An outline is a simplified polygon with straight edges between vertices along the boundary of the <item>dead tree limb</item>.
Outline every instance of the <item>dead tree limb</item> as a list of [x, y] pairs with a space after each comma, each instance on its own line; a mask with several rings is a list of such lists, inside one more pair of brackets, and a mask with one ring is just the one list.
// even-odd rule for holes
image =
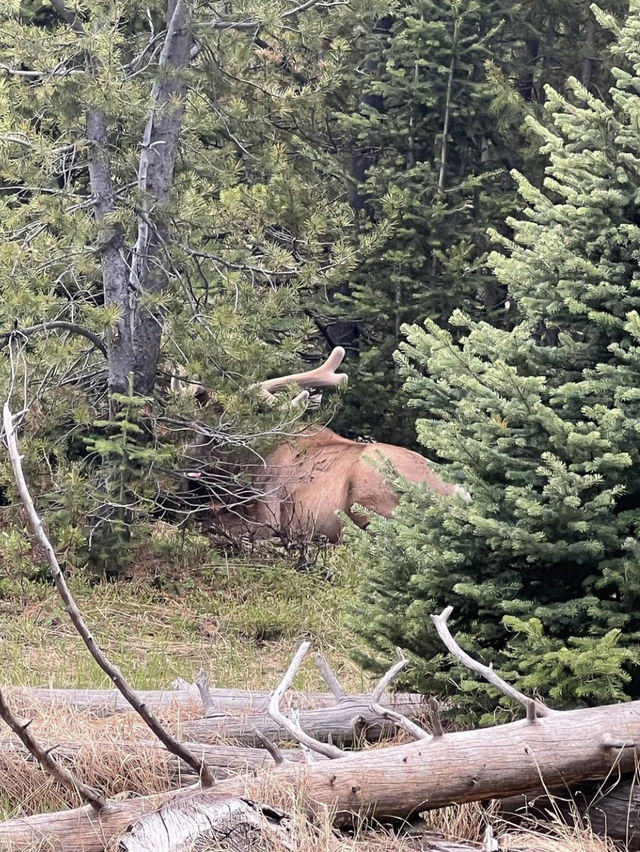
[[416, 739], [428, 739], [431, 735], [405, 715], [389, 708], [385, 708], [379, 703], [384, 692], [395, 677], [408, 665], [409, 661], [398, 648], [399, 659], [382, 677], [372, 693], [370, 707], [373, 712], [380, 717], [389, 719]]
[[431, 617], [439, 636], [451, 654], [468, 668], [480, 675], [505, 695], [524, 707], [529, 717], [543, 717], [549, 712], [547, 707], [540, 702], [532, 699], [522, 693], [506, 682], [490, 667], [486, 666], [475, 660], [460, 647], [451, 634], [447, 623], [453, 609], [450, 605], [439, 615], [432, 615]]
[[285, 815], [269, 807], [258, 805], [243, 798], [220, 795], [187, 802], [171, 803], [157, 811], [143, 817], [127, 830], [118, 843], [118, 852], [179, 852], [186, 849], [205, 848], [224, 850], [231, 852], [249, 852], [256, 849], [277, 848], [293, 852]]
[[[470, 731], [458, 732], [384, 749], [371, 749], [334, 760], [305, 763], [285, 763], [249, 782], [246, 776], [221, 781], [214, 790], [197, 794], [201, 798], [220, 794], [251, 796], [251, 784], [263, 784], [266, 777], [272, 778], [278, 789], [293, 794], [304, 791], [305, 800], [330, 809], [342, 823], [352, 820], [354, 814], [369, 814], [378, 818], [401, 817], [459, 802], [505, 797], [540, 788], [541, 780], [549, 789], [588, 779], [606, 778], [612, 771], [633, 772], [636, 764], [633, 748], [614, 750], [602, 743], [611, 734], [627, 742], [640, 742], [640, 702], [550, 713], [533, 724], [524, 719], [503, 725]], [[114, 837], [142, 816], [169, 801], [182, 801], [194, 796], [194, 791], [188, 790], [112, 802], [98, 816], [91, 807], [29, 817], [0, 823], [0, 852], [19, 849], [46, 838], [55, 852], [104, 852], [104, 838]]]
[[57, 762], [52, 755], [56, 746], [43, 747], [28, 730], [31, 720], [20, 721], [15, 715], [5, 699], [4, 694], [0, 690], [0, 716], [22, 742], [24, 746], [40, 765], [54, 777], [57, 782], [78, 795], [97, 810], [102, 809], [106, 803], [104, 798], [97, 790], [81, 781], [71, 770]]
[[284, 695], [291, 685], [303, 661], [311, 648], [311, 642], [306, 641], [301, 644], [290, 665], [280, 683], [273, 693], [269, 705], [268, 712], [272, 719], [286, 731], [290, 734], [292, 738], [311, 750], [332, 759], [343, 757], [345, 753], [334, 745], [322, 742], [306, 733], [299, 723], [289, 718], [282, 712], [280, 705]]
[[[310, 736], [317, 740], [339, 742], [347, 747], [363, 738], [371, 742], [391, 738], [397, 731], [397, 723], [371, 710], [371, 696], [357, 696], [344, 699], [333, 706], [299, 710], [299, 725]], [[247, 746], [260, 746], [260, 738], [256, 736], [256, 729], [270, 740], [276, 742], [287, 742], [296, 741], [291, 729], [267, 713], [254, 713], [246, 715], [230, 715], [222, 713], [202, 718], [187, 720], [181, 725], [186, 740], [214, 743], [223, 740], [232, 741]], [[389, 709], [413, 719], [420, 719], [425, 713], [425, 705], [412, 699], [405, 702], [401, 696], [390, 695], [380, 702], [384, 710]]]
[[[28, 712], [43, 705], [80, 710], [99, 717], [105, 717], [132, 710], [131, 706], [117, 689], [85, 689], [19, 686], [21, 687], [7, 687], [9, 697], [18, 702], [22, 712]], [[208, 686], [212, 706], [211, 713], [253, 713], [266, 712], [271, 692], [264, 690], [225, 689]], [[151, 690], [136, 690], [136, 693], [153, 712], [161, 713], [172, 710], [201, 711], [201, 702], [199, 692], [195, 684], [186, 684], [179, 689]], [[293, 703], [302, 709], [316, 709], [336, 706], [336, 699], [333, 693], [307, 692], [295, 692], [286, 696], [282, 705]], [[385, 707], [400, 704], [404, 708], [412, 707], [415, 714], [421, 712], [424, 706], [424, 697], [414, 693], [395, 693], [380, 700]], [[345, 695], [344, 701], [365, 705], [370, 697], [366, 694]]]
[[214, 784], [214, 778], [204, 762], [186, 748], [166, 730], [157, 718], [139, 698], [118, 669], [97, 644], [91, 632], [85, 622], [65, 579], [50, 541], [36, 510], [24, 476], [14, 422], [8, 403], [5, 403], [3, 409], [3, 424], [10, 459], [16, 483], [29, 525], [38, 543], [45, 552], [53, 581], [74, 626], [94, 659], [165, 747], [199, 773], [203, 785], [208, 786]]

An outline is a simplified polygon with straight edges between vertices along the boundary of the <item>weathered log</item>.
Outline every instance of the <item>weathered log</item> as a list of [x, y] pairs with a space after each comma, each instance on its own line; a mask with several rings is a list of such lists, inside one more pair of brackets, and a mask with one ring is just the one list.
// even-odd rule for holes
[[505, 799], [501, 806], [501, 815], [510, 821], [526, 823], [533, 819], [537, 822], [562, 817], [569, 825], [575, 821], [586, 820], [594, 833], [623, 843], [626, 850], [640, 850], [640, 791], [637, 777], [633, 775], [620, 778], [617, 771], [614, 776], [603, 781], [587, 781], [569, 787], [547, 790], [541, 789], [519, 796]]
[[[109, 773], [116, 759], [131, 769], [133, 760], [138, 765], [165, 766], [170, 783], [176, 787], [193, 785], [199, 778], [191, 767], [169, 752], [157, 741], [108, 740], [102, 745], [98, 740], [56, 740], [55, 743], [41, 742], [44, 749], [52, 751], [56, 758], [72, 768], [79, 764], [90, 764], [93, 768], [91, 783], [100, 786], [106, 785], [110, 780], [109, 776], [100, 777], [100, 756], [108, 752], [109, 758], [105, 771]], [[273, 766], [273, 758], [265, 748], [246, 748], [224, 744], [213, 745], [204, 743], [187, 742], [186, 745], [206, 761], [217, 780], [241, 773], [268, 769]], [[0, 739], [0, 775], [7, 771], [15, 771], [15, 765], [12, 761], [13, 755], [18, 755], [30, 764], [34, 762], [26, 748], [15, 738]], [[300, 749], [293, 748], [280, 751], [283, 759], [289, 762], [302, 762], [306, 760], [304, 752]]]
[[[124, 712], [131, 712], [131, 707], [118, 690], [108, 689], [70, 689], [47, 687], [21, 687], [6, 687], [5, 692], [15, 706], [26, 713], [45, 705], [85, 711], [99, 717], [105, 717]], [[161, 690], [141, 690], [136, 693], [156, 714], [178, 710], [198, 713], [202, 711], [202, 704], [198, 689], [194, 684], [184, 688]], [[208, 688], [216, 713], [265, 712], [269, 702], [270, 692], [233, 689]], [[285, 704], [302, 708], [320, 708], [335, 705], [336, 699], [332, 693], [318, 692], [294, 692], [285, 699]], [[417, 708], [423, 705], [424, 699], [422, 695], [406, 693], [391, 697], [388, 701], [399, 701], [404, 705], [413, 704]], [[367, 694], [355, 694], [348, 697], [357, 703], [365, 703], [369, 701]]]
[[[285, 763], [268, 773], [280, 790], [304, 794], [307, 801], [331, 808], [339, 824], [351, 820], [354, 814], [371, 814], [377, 818], [400, 817], [458, 802], [507, 797], [538, 788], [541, 782], [549, 788], [608, 776], [611, 770], [631, 772], [636, 767], [633, 743], [640, 742], [640, 701], [623, 704], [561, 712], [549, 710], [545, 717], [477, 730], [452, 733], [386, 749], [372, 749], [335, 760], [308, 764]], [[261, 773], [255, 780], [229, 778], [216, 785], [215, 792], [186, 790], [123, 801], [112, 801], [97, 814], [90, 806], [65, 812], [43, 814], [0, 823], [0, 851], [27, 849], [29, 844], [46, 839], [52, 852], [103, 852], [105, 839], [116, 837], [128, 826], [165, 803], [191, 799], [195, 803], [220, 794], [249, 795], [252, 785], [266, 782]]]
[[[344, 745], [349, 745], [362, 741], [378, 741], [393, 736], [397, 731], [397, 725], [391, 720], [382, 718], [370, 707], [370, 697], [357, 698], [349, 697], [330, 707], [299, 711], [299, 725], [313, 738], [327, 742], [331, 739]], [[258, 731], [272, 741], [279, 742], [291, 741], [291, 734], [267, 713], [242, 716], [219, 714], [183, 722], [182, 729], [185, 737], [191, 740], [211, 743], [220, 740], [231, 741], [247, 746], [260, 746]], [[391, 695], [380, 701], [384, 707], [389, 707], [411, 718], [417, 718], [425, 714], [425, 705], [410, 695], [407, 702], [402, 695]]]
[[118, 852], [183, 852], [198, 848], [214, 848], [223, 852], [254, 852], [258, 849], [275, 848], [275, 840], [279, 849], [293, 851], [286, 820], [283, 814], [241, 798], [221, 795], [200, 803], [184, 802], [167, 806], [142, 818], [125, 832], [118, 845]]

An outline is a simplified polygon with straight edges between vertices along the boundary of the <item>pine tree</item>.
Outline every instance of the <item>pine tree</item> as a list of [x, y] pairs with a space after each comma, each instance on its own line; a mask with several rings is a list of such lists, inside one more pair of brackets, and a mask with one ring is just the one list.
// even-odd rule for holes
[[455, 610], [455, 628], [463, 644], [526, 689], [551, 697], [554, 704], [615, 700], [640, 695], [640, 441], [640, 298], [638, 197], [640, 192], [640, 137], [636, 118], [640, 114], [640, 2], [633, 0], [626, 24], [619, 30], [612, 18], [597, 12], [599, 19], [616, 31], [617, 67], [607, 103], [595, 98], [575, 79], [568, 80], [566, 97], [548, 87], [544, 123], [530, 119], [548, 163], [542, 189], [515, 173], [524, 210], [510, 221], [513, 239], [493, 235], [503, 246], [489, 258], [497, 279], [516, 302], [522, 319], [512, 330], [499, 329], [456, 310], [450, 320], [455, 336], [428, 319], [424, 327], [410, 326], [398, 360], [416, 411], [419, 441], [445, 464], [445, 476], [466, 483], [472, 502], [437, 500], [416, 487], [408, 487], [394, 521], [372, 520], [372, 535], [359, 538], [359, 554], [368, 565], [359, 629], [377, 651], [399, 643], [416, 656], [421, 687], [455, 694], [467, 705], [483, 698], [456, 694], [455, 680], [468, 690], [477, 689], [466, 674], [444, 656], [428, 616], [451, 604]]
[[[304, 307], [318, 289], [331, 290], [353, 266], [358, 249], [371, 250], [353, 231], [351, 210], [330, 178], [331, 160], [295, 129], [312, 129], [350, 54], [344, 35], [370, 26], [380, 10], [376, 2], [330, 8], [254, 3], [196, 5], [190, 0], [119, 4], [103, 0], [85, 6], [54, 0], [49, 8], [31, 0], [20, 7], [6, 3], [0, 11], [0, 337], [11, 353], [0, 373], [0, 397], [12, 395], [15, 410], [29, 407], [26, 449], [30, 475], [42, 470], [38, 485], [49, 494], [49, 505], [73, 528], [91, 518], [123, 520], [124, 482], [127, 507], [143, 516], [155, 510], [157, 493], [175, 490], [181, 465], [178, 445], [187, 442], [185, 420], [192, 419], [196, 408], [166, 392], [175, 367], [211, 388], [216, 404], [200, 415], [219, 446], [237, 445], [236, 436], [269, 430], [269, 418], [258, 420], [242, 390], [255, 379], [297, 361], [311, 326]], [[68, 482], [80, 472], [89, 478], [84, 501], [75, 493], [71, 511]], [[141, 415], [130, 421], [123, 409]]]

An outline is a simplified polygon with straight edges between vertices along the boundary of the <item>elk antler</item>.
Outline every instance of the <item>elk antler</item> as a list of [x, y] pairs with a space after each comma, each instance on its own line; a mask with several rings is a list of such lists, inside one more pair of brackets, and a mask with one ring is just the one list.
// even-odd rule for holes
[[347, 382], [348, 378], [347, 373], [336, 373], [335, 369], [340, 365], [346, 354], [344, 347], [335, 347], [327, 359], [321, 366], [309, 371], [277, 377], [261, 382], [253, 387], [260, 388], [262, 395], [268, 399], [274, 399], [276, 393], [291, 385], [297, 385], [304, 389], [293, 401], [293, 405], [307, 400], [309, 396], [307, 388], [332, 387], [338, 386]]

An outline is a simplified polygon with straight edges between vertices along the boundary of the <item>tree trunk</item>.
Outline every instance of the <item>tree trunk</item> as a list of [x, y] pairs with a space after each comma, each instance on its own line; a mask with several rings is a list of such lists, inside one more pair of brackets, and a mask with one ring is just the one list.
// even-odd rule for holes
[[[119, 691], [112, 689], [68, 689], [44, 687], [6, 687], [6, 694], [22, 713], [33, 713], [43, 706], [64, 707], [85, 711], [99, 717], [105, 717], [124, 712], [132, 712], [132, 708]], [[202, 714], [202, 702], [196, 685], [189, 685], [179, 689], [155, 690], [136, 690], [139, 697], [155, 714], [179, 710], [183, 713], [191, 712], [197, 715]], [[260, 713], [266, 711], [269, 702], [270, 692], [258, 690], [224, 689], [209, 687], [212, 709], [217, 713]], [[295, 706], [300, 709], [331, 707], [336, 705], [336, 698], [332, 693], [318, 692], [294, 692], [285, 697], [284, 706]], [[424, 709], [424, 697], [418, 694], [408, 693], [396, 693], [383, 697], [382, 703], [392, 707], [403, 707], [405, 712], [418, 713]], [[347, 697], [350, 702], [367, 705], [370, 697], [366, 694], [354, 694]]]
[[220, 795], [204, 803], [183, 803], [146, 816], [128, 829], [118, 844], [118, 852], [185, 852], [196, 849], [215, 849], [221, 852], [255, 852], [261, 849], [285, 849], [294, 851], [288, 839], [289, 833], [280, 813], [241, 798]]
[[[306, 733], [318, 740], [339, 742], [345, 745], [350, 745], [361, 740], [376, 741], [391, 737], [396, 733], [397, 727], [393, 722], [381, 718], [370, 706], [370, 696], [358, 700], [348, 697], [329, 707], [299, 711], [299, 723]], [[259, 746], [261, 741], [258, 732], [272, 741], [283, 742], [291, 740], [291, 735], [267, 713], [256, 713], [244, 716], [234, 716], [217, 714], [183, 722], [182, 731], [187, 739], [208, 743], [226, 740], [247, 746]], [[383, 704], [410, 718], [416, 718], [425, 715], [425, 705], [412, 699], [405, 703], [402, 698], [392, 695], [382, 699]]]
[[[401, 817], [458, 802], [507, 797], [539, 788], [541, 783], [549, 788], [608, 776], [610, 772], [632, 772], [635, 768], [634, 743], [640, 742], [640, 701], [624, 704], [562, 712], [552, 711], [534, 721], [522, 720], [496, 727], [453, 733], [386, 749], [373, 749], [334, 760], [308, 764], [282, 764], [269, 773], [279, 790], [298, 794], [303, 790], [306, 801], [330, 808], [339, 824], [351, 821], [354, 815], [370, 814], [378, 819]], [[169, 802], [189, 800], [194, 803], [211, 801], [221, 794], [251, 796], [252, 786], [263, 787], [267, 774], [259, 774], [254, 781], [243, 777], [224, 780], [212, 791], [183, 791], [109, 803], [99, 813], [90, 807], [17, 819], [0, 824], [0, 852], [19, 849], [46, 839], [54, 852], [104, 852], [105, 840], [115, 837], [142, 816]]]

